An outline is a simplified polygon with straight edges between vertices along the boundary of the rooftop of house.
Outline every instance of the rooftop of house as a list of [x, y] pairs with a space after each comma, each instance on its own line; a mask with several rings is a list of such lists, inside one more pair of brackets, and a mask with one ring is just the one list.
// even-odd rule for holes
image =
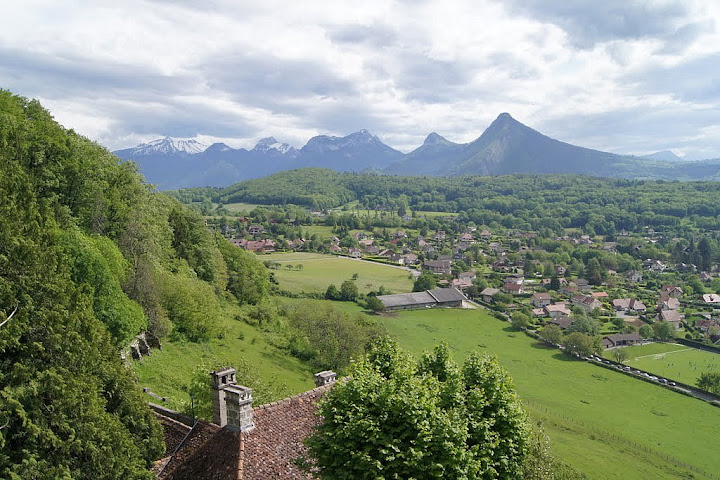
[[[156, 414], [164, 429], [168, 456], [158, 462], [154, 469], [157, 480], [211, 479], [215, 480], [270, 479], [302, 479], [309, 478], [293, 461], [306, 453], [304, 440], [321, 420], [316, 414], [318, 401], [333, 385], [329, 384], [273, 403], [253, 408], [254, 428], [251, 432], [241, 432], [228, 426], [223, 427], [201, 420], [193, 428], [162, 414]], [[177, 449], [175, 455], [171, 455]]]

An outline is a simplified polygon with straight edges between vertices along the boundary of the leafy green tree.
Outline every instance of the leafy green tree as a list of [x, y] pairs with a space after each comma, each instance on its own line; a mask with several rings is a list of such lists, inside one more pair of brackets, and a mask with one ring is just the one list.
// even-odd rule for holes
[[413, 292], [420, 292], [433, 289], [437, 286], [437, 281], [434, 274], [430, 272], [424, 272], [419, 276], [417, 277], [414, 283], [413, 288]]
[[513, 327], [519, 330], [524, 329], [528, 327], [530, 323], [530, 317], [524, 313], [519, 311], [511, 313], [511, 323]]
[[324, 297], [325, 299], [330, 300], [336, 300], [334, 301], [341, 300], [341, 298], [340, 292], [338, 289], [335, 284], [330, 284], [326, 290]]
[[574, 311], [572, 315], [573, 320], [568, 329], [569, 332], [580, 332], [592, 336], [597, 335], [600, 327], [599, 322], [593, 318], [588, 316], [582, 311]]
[[649, 325], [645, 324], [647, 325], [642, 325], [639, 330], [639, 335], [643, 338], [647, 339], [652, 337], [654, 332], [653, 333], [653, 328]]
[[588, 262], [585, 268], [585, 274], [590, 284], [595, 285], [601, 285], [607, 279], [608, 273], [606, 268], [602, 266], [597, 258], [591, 258]]
[[700, 388], [707, 391], [720, 395], [720, 372], [706, 372], [701, 374], [697, 381], [696, 385]]
[[168, 220], [173, 232], [172, 245], [179, 257], [185, 259], [200, 279], [212, 282], [216, 280], [218, 272], [218, 260], [211, 235], [205, 228], [200, 215], [178, 204], [170, 212]]
[[568, 334], [563, 340], [563, 347], [565, 352], [569, 355], [578, 355], [584, 357], [586, 357], [592, 354], [599, 353], [599, 347], [592, 336], [577, 331]]
[[667, 341], [671, 340], [675, 338], [675, 329], [671, 323], [664, 321], [658, 321], [653, 324], [652, 327], [655, 339], [662, 341]]
[[353, 280], [346, 280], [341, 284], [340, 291], [340, 299], [344, 301], [355, 301], [359, 294], [358, 288], [356, 284]]
[[269, 274], [266, 267], [254, 254], [236, 247], [218, 235], [216, 239], [218, 249], [226, 266], [227, 284], [227, 290], [233, 294], [240, 304], [256, 304], [266, 299], [270, 288]]
[[547, 324], [542, 330], [539, 334], [543, 340], [553, 345], [558, 345], [562, 340], [562, 331], [558, 325], [552, 324]]
[[366, 304], [367, 308], [376, 313], [383, 312], [385, 309], [385, 305], [376, 296], [372, 295], [367, 297]]
[[351, 377], [333, 387], [319, 408], [324, 420], [307, 442], [313, 466], [321, 478], [348, 479], [403, 478], [520, 478], [528, 446], [529, 426], [507, 374], [499, 365], [496, 358], [472, 354], [460, 368], [450, 360], [448, 346], [442, 345], [416, 362], [388, 338], [374, 344], [367, 358], [353, 365]]
[[613, 350], [613, 358], [619, 363], [623, 363], [628, 359], [628, 355], [626, 350], [623, 348], [616, 348], [614, 349]]

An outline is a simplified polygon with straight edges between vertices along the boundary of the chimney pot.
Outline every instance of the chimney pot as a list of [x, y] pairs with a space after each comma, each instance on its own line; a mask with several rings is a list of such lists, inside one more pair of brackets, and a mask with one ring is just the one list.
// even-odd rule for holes
[[254, 427], [252, 405], [252, 389], [236, 384], [236, 370], [229, 367], [211, 372], [213, 396], [213, 422], [223, 427], [225, 426], [242, 431], [251, 431]]
[[328, 370], [314, 374], [314, 378], [316, 386], [318, 387], [334, 383], [336, 380], [336, 373], [332, 371]]

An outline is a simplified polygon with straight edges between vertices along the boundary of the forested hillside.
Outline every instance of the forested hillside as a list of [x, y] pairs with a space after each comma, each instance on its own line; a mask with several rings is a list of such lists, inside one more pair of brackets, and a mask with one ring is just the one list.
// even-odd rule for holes
[[548, 228], [560, 235], [562, 228], [592, 228], [595, 233], [605, 235], [624, 229], [633, 231], [640, 226], [653, 226], [671, 229], [685, 222], [704, 229], [720, 229], [720, 205], [717, 201], [720, 185], [716, 182], [673, 182], [612, 179], [570, 175], [511, 175], [490, 177], [474, 176], [451, 178], [391, 176], [343, 173], [320, 169], [303, 169], [278, 173], [265, 178], [246, 181], [223, 189], [186, 189], [170, 193], [185, 203], [201, 205], [204, 199], [223, 204], [238, 202], [262, 204], [293, 204], [316, 208], [337, 208], [356, 200], [358, 208], [396, 210], [401, 206], [414, 210], [459, 213], [462, 221], [537, 231]]
[[210, 234], [197, 214], [147, 186], [132, 163], [122, 163], [105, 149], [58, 125], [37, 101], [29, 101], [0, 89], [0, 478], [150, 478], [148, 467], [164, 450], [161, 433], [131, 373], [121, 362], [119, 352], [136, 334], [148, 329], [160, 336], [200, 341], [223, 333], [216, 320], [221, 299], [253, 304], [266, 296], [269, 284], [266, 270], [253, 256]]

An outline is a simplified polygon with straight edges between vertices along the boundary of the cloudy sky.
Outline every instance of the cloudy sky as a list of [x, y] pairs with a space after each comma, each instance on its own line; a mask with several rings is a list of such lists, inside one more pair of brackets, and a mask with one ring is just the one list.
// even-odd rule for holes
[[163, 136], [198, 137], [208, 143], [219, 139], [233, 146], [251, 147], [258, 139], [270, 135], [299, 147], [317, 134], [345, 135], [365, 127], [392, 147], [408, 152], [419, 145], [432, 130], [455, 142], [473, 141], [502, 112], [556, 139], [606, 151], [641, 154], [670, 149], [690, 159], [720, 157], [720, 2], [713, 0], [484, 0], [316, 1], [160, 0], [84, 1], [0, 0], [4, 18], [0, 36], [0, 88], [41, 100], [59, 122], [114, 150]]

